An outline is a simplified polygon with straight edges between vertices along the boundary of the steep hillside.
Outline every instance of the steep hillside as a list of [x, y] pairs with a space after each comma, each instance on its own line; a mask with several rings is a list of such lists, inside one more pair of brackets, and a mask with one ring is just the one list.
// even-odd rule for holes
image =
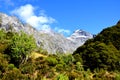
[[[30, 25], [26, 24], [22, 24], [17, 18], [8, 16], [4, 14], [0, 14], [0, 44], [0, 80], [120, 80], [120, 67], [119, 69], [120, 64], [120, 60], [119, 39], [119, 34], [120, 36], [119, 29], [120, 25], [118, 24], [110, 28], [105, 29], [98, 35], [93, 39], [88, 40], [83, 46], [78, 48], [74, 53], [73, 55], [71, 54], [59, 54], [64, 52], [63, 51], [71, 50], [76, 47], [76, 44], [79, 44], [79, 40], [83, 42], [88, 39], [85, 38], [92, 38], [92, 35], [82, 30], [76, 30], [69, 39], [63, 38], [65, 37], [61, 35], [52, 31], [48, 32], [43, 31], [39, 31], [31, 27]], [[55, 52], [57, 54], [48, 54], [47, 51], [42, 48], [48, 49], [49, 53]], [[36, 45], [37, 42], [37, 46], [42, 46], [38, 48]], [[115, 40], [113, 37], [113, 36], [117, 38]], [[115, 41], [119, 44], [116, 45]], [[106, 37], [107, 34], [107, 39]]]
[[[33, 35], [36, 40], [36, 43], [38, 47], [42, 47], [44, 49], [48, 51], [48, 53], [73, 53], [74, 50], [81, 45], [87, 40], [90, 38], [93, 38], [91, 37], [87, 37], [89, 38], [84, 37], [83, 39], [83, 37], [79, 37], [80, 34], [74, 35], [75, 33], [68, 39], [62, 35], [53, 31], [52, 30], [48, 32], [44, 31], [39, 31], [34, 28], [28, 24], [23, 24], [22, 21], [21, 23], [19, 19], [13, 16], [9, 16], [3, 13], [0, 13], [0, 28], [5, 30], [8, 31], [16, 32], [20, 33], [18, 32], [22, 31], [30, 35]], [[83, 35], [85, 36], [84, 33]], [[79, 41], [79, 45], [78, 43]]]
[[74, 54], [74, 56], [79, 54], [81, 57], [83, 61], [83, 63], [85, 66], [85, 68], [89, 68], [88, 67], [92, 70], [99, 68], [97, 69], [99, 69], [103, 68], [101, 69], [106, 69], [111, 71], [116, 70], [120, 70], [119, 65], [120, 67], [120, 26], [119, 21], [117, 24], [111, 27], [109, 27], [100, 32], [94, 39], [89, 40], [82, 46], [78, 48], [77, 49], [74, 53], [73, 56]]

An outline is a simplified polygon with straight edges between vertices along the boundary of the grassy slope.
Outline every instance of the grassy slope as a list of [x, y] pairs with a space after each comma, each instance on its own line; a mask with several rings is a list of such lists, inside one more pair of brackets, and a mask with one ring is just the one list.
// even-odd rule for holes
[[45, 55], [41, 54], [37, 52], [35, 52], [33, 51], [30, 56], [34, 59], [41, 57], [48, 57]]

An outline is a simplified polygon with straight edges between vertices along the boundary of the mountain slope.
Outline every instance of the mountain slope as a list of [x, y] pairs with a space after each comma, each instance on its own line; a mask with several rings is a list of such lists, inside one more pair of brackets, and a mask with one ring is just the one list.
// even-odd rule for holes
[[[33, 35], [33, 36], [36, 40], [36, 42], [37, 46], [42, 47], [44, 49], [48, 51], [48, 53], [68, 53], [66, 52], [70, 53], [74, 53], [73, 52], [77, 47], [82, 45], [89, 37], [88, 38], [89, 34], [88, 34], [84, 32], [86, 34], [84, 35], [83, 33], [82, 35], [86, 36], [83, 39], [83, 37], [80, 37], [78, 36], [82, 34], [79, 34], [78, 35], [77, 32], [73, 33], [74, 34], [70, 37], [68, 39], [66, 38], [62, 35], [53, 31], [45, 32], [47, 31], [39, 31], [34, 28], [28, 24], [23, 24], [22, 21], [21, 23], [19, 19], [13, 16], [9, 16], [3, 13], [0, 13], [0, 28], [5, 30], [8, 31], [18, 32], [22, 31], [28, 34], [29, 35]], [[77, 34], [77, 35], [73, 35], [75, 34]], [[90, 37], [91, 39], [93, 37]], [[93, 36], [91, 35], [89, 36]], [[78, 43], [79, 41], [79, 45]], [[79, 33], [79, 30], [78, 32]]]
[[76, 55], [80, 55], [83, 61], [83, 63], [85, 66], [85, 68], [89, 68], [88, 67], [92, 70], [97, 69], [102, 69], [100, 68], [105, 69], [111, 71], [116, 70], [120, 70], [119, 65], [120, 67], [120, 25], [119, 23], [111, 27], [109, 27], [100, 32], [94, 39], [89, 40], [82, 46], [78, 48], [77, 49], [74, 53], [73, 55], [76, 56]]

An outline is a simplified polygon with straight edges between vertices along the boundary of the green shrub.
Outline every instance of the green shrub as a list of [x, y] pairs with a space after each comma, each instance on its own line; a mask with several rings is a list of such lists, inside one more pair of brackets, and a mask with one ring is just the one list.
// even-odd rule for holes
[[75, 60], [75, 62], [80, 62], [82, 64], [83, 63], [82, 58], [79, 54], [80, 53], [73, 55], [73, 56]]
[[76, 65], [76, 70], [80, 71], [84, 71], [83, 65], [79, 62], [77, 62]]
[[6, 36], [6, 35], [5, 31], [0, 29], [0, 42], [3, 41], [4, 41], [4, 40]]
[[19, 34], [14, 34], [14, 35], [11, 40], [10, 44], [6, 50], [5, 49], [5, 53], [10, 55], [11, 57], [11, 62], [15, 64], [17, 66], [21, 63], [23, 63], [27, 58], [27, 57], [36, 46], [36, 44], [34, 38], [32, 36], [28, 36], [28, 35], [22, 32]]
[[74, 79], [79, 77], [79, 74], [73, 71], [72, 71], [68, 73], [69, 80], [76, 80]]
[[7, 48], [9, 45], [11, 39], [14, 33], [10, 32], [5, 32], [5, 30], [0, 29], [0, 52], [3, 53], [4, 53], [4, 52]]
[[5, 53], [3, 52], [7, 49], [8, 45], [8, 42], [3, 42], [5, 43], [1, 42], [3, 43], [0, 42], [0, 53]]
[[2, 80], [23, 80], [24, 78], [20, 71], [18, 69], [14, 68], [14, 69], [7, 72], [3, 75]]
[[33, 74], [35, 72], [36, 66], [35, 67], [34, 63], [29, 63], [31, 62], [27, 63], [28, 62], [25, 63], [20, 65], [20, 69], [23, 74]]
[[8, 70], [13, 70], [15, 68], [14, 64], [9, 64], [8, 66]]
[[63, 70], [64, 70], [64, 65], [62, 64], [57, 64], [56, 66], [56, 70], [59, 72]]
[[51, 57], [47, 57], [46, 60], [50, 66], [54, 66], [59, 62], [55, 59], [57, 58]]
[[40, 46], [37, 50], [37, 52], [44, 55], [48, 55], [48, 54], [47, 50], [46, 50], [41, 47]]
[[68, 76], [65, 74], [59, 74], [56, 78], [55, 80], [69, 80]]
[[4, 55], [0, 53], [0, 71], [3, 73], [7, 71], [8, 69], [8, 62]]
[[62, 56], [62, 58], [61, 59], [65, 62], [63, 63], [69, 64], [73, 63], [75, 61], [74, 57], [70, 54]]
[[115, 80], [120, 80], [120, 73], [119, 73], [115, 76]]
[[50, 71], [45, 74], [47, 74], [46, 78], [53, 78], [55, 75], [53, 71]]

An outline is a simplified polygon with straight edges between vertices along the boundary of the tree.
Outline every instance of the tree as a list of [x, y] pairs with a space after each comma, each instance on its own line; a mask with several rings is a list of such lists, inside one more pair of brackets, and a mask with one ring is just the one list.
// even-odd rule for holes
[[14, 34], [8, 47], [5, 51], [5, 53], [9, 54], [11, 57], [11, 61], [16, 64], [18, 65], [19, 64], [25, 61], [27, 57], [36, 46], [35, 39], [31, 36], [28, 35], [23, 32], [19, 33], [21, 34]]
[[[97, 68], [99, 69], [104, 68], [102, 69], [106, 69], [110, 71], [114, 70], [118, 70], [119, 69], [118, 67], [120, 66], [119, 62], [120, 60], [120, 56], [119, 52], [113, 45], [109, 43], [109, 45], [107, 45], [104, 43], [99, 42], [95, 42], [95, 43], [88, 44], [78, 48], [77, 51], [82, 58], [83, 60], [83, 65], [85, 65], [84, 68], [87, 69], [85, 68], [90, 68], [92, 71]], [[75, 56], [76, 51], [74, 54]]]
[[77, 49], [73, 54], [75, 58], [76, 56], [74, 55], [78, 55], [76, 54], [80, 55], [83, 61], [84, 68], [90, 68], [92, 70], [97, 69], [95, 68], [100, 69], [106, 69], [110, 71], [117, 70], [119, 70], [120, 72], [120, 67], [119, 69], [120, 63], [120, 25], [118, 24], [113, 26], [102, 30], [96, 37], [92, 39], [87, 41], [84, 45], [78, 48]]
[[0, 30], [0, 42], [2, 42], [5, 38], [6, 34], [4, 30]]
[[9, 39], [11, 39], [11, 38], [10, 36], [8, 40], [7, 38], [7, 34], [4, 29], [1, 29], [0, 32], [0, 53], [4, 53], [4, 51], [7, 47], [9, 43]]

